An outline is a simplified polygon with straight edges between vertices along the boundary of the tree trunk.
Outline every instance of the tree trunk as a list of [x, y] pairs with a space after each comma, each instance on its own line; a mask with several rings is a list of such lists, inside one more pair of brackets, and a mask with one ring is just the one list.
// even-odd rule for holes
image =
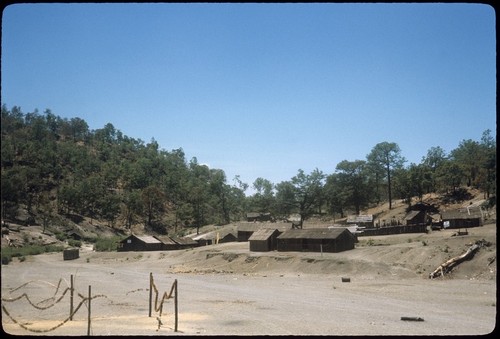
[[466, 260], [470, 260], [480, 248], [484, 245], [484, 241], [478, 241], [473, 245], [463, 254], [459, 256], [450, 259], [441, 265], [429, 275], [430, 280], [439, 276], [444, 276], [444, 274], [449, 272], [457, 265]]

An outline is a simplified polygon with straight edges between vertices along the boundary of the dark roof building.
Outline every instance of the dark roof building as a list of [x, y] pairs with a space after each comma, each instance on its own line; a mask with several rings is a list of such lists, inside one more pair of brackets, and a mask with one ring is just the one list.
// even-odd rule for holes
[[237, 241], [237, 237], [232, 230], [223, 229], [221, 230], [216, 230], [195, 236], [193, 239], [201, 246], [209, 245], [214, 244], [230, 242], [234, 242]]
[[374, 220], [373, 215], [369, 214], [370, 215], [349, 215], [346, 220], [347, 224], [355, 224], [359, 226], [370, 227], [374, 227]]
[[144, 235], [140, 236], [132, 234], [123, 240], [118, 244], [118, 251], [148, 251], [163, 250], [163, 243], [157, 239], [152, 236]]
[[154, 238], [155, 238], [162, 242], [162, 250], [176, 250], [181, 249], [181, 246], [171, 237], [164, 235], [166, 236], [154, 236]]
[[277, 250], [277, 237], [282, 233], [277, 229], [270, 229], [264, 228], [256, 231], [251, 235], [249, 239], [249, 243], [250, 251], [272, 251]]
[[277, 237], [278, 243], [277, 251], [296, 251], [319, 252], [339, 252], [354, 249], [356, 240], [355, 236], [346, 228], [318, 228], [316, 229], [291, 229], [284, 232]]
[[291, 223], [251, 223], [240, 223], [237, 228], [237, 238], [238, 242], [247, 241], [249, 240], [253, 233], [260, 229], [277, 229], [282, 232], [288, 229], [291, 229], [292, 225]]
[[423, 210], [411, 210], [405, 217], [405, 221], [407, 226], [414, 225], [424, 225], [426, 224], [428, 220], [427, 213]]
[[462, 228], [475, 227], [482, 226], [483, 217], [482, 212], [480, 207], [470, 207], [461, 209], [445, 211], [441, 212], [441, 218], [443, 222], [443, 228]]
[[171, 239], [177, 243], [179, 248], [179, 249], [183, 249], [196, 247], [199, 246], [198, 242], [193, 239], [189, 237], [181, 237], [171, 236]]
[[265, 213], [253, 212], [249, 212], [251, 213], [247, 213], [247, 221], [250, 222], [258, 222], [271, 221], [272, 219], [271, 213]]

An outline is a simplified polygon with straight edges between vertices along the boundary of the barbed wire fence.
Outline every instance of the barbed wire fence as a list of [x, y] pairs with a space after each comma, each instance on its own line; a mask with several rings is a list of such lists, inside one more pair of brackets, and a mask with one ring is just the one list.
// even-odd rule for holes
[[170, 299], [174, 294], [174, 331], [178, 333], [178, 296], [177, 279], [175, 279], [172, 285], [169, 294], [165, 291], [160, 300], [159, 297], [159, 293], [157, 288], [154, 282], [153, 274], [150, 272], [149, 307], [149, 317], [153, 316], [152, 315], [152, 309], [153, 289], [155, 294], [154, 307], [154, 311], [159, 313], [159, 316], [157, 317], [158, 323], [158, 327], [157, 331], [159, 330], [162, 324], [161, 318], [163, 310], [163, 305], [166, 300]]
[[[71, 284], [62, 293], [60, 297], [56, 298], [62, 283], [63, 279], [59, 279], [54, 295], [35, 304], [25, 292], [14, 298], [2, 298], [2, 310], [12, 322], [18, 325], [25, 330], [36, 333], [45, 333], [53, 331], [68, 322], [73, 320], [73, 316], [79, 311], [82, 306], [86, 304], [88, 311], [88, 328], [87, 335], [90, 335], [91, 323], [91, 300], [104, 297], [107, 298], [104, 294], [91, 296], [91, 287], [89, 284], [89, 293], [87, 297], [79, 293], [76, 294], [82, 299], [75, 308], [74, 301], [74, 296], [75, 290], [73, 282], [73, 275], [71, 275]], [[29, 327], [13, 317], [6, 307], [5, 303], [12, 303], [20, 300], [24, 298], [33, 308], [44, 311], [49, 309], [60, 303], [64, 298], [69, 291], [70, 293], [70, 309], [68, 317], [50, 328], [46, 329], [38, 329]], [[22, 284], [22, 285], [10, 291], [10, 293], [14, 292], [24, 287], [33, 282], [33, 281]], [[48, 300], [53, 302], [44, 306], [40, 306], [40, 304], [47, 304]]]
[[[31, 300], [27, 293], [23, 293], [16, 297], [12, 298], [6, 298], [2, 297], [2, 310], [11, 321], [27, 331], [35, 333], [47, 333], [55, 330], [72, 320], [74, 315], [84, 306], [87, 306], [88, 313], [87, 328], [87, 335], [91, 336], [91, 300], [98, 298], [108, 298], [106, 295], [102, 294], [92, 296], [90, 284], [88, 287], [88, 296], [85, 296], [80, 293], [75, 293], [82, 299], [75, 307], [74, 302], [74, 298], [75, 292], [73, 275], [71, 275], [70, 286], [65, 288], [59, 297], [55, 297], [58, 295], [63, 279], [59, 279], [53, 295], [36, 303]], [[26, 299], [29, 305], [38, 310], [44, 311], [48, 310], [63, 301], [69, 291], [69, 314], [66, 318], [48, 329], [44, 329], [29, 327], [20, 320], [16, 319], [7, 309], [6, 304], [20, 301], [22, 298]], [[153, 303], [153, 290], [155, 294], [154, 307], [154, 311], [158, 313], [157, 319], [158, 321], [158, 331], [163, 324], [161, 318], [163, 311], [163, 305], [169, 299], [174, 298], [174, 331], [178, 333], [178, 297], [177, 280], [174, 280], [169, 293], [165, 292], [161, 297], [154, 281], [152, 272], [150, 275], [149, 302], [149, 317], [152, 317]], [[36, 281], [30, 281], [12, 289], [9, 293], [15, 292]]]

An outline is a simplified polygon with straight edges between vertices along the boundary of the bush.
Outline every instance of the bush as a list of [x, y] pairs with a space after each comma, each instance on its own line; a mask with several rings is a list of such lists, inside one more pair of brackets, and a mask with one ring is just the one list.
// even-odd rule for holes
[[20, 261], [25, 261], [25, 256], [53, 252], [62, 252], [64, 248], [59, 245], [31, 245], [29, 246], [25, 246], [17, 248], [9, 247], [2, 248], [2, 254], [1, 252], [2, 260], [2, 264], [8, 264], [12, 259], [12, 257], [18, 257]]
[[116, 237], [102, 238], [98, 239], [94, 245], [94, 250], [100, 252], [105, 252], [116, 251], [118, 247], [118, 243], [123, 239], [121, 237], [115, 236]]
[[76, 247], [80, 248], [82, 244], [83, 243], [79, 240], [72, 239], [68, 239], [68, 245], [71, 247]]

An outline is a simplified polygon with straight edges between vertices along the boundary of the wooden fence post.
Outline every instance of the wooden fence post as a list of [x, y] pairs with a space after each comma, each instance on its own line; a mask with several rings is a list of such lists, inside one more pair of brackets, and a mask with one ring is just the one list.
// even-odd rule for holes
[[89, 295], [88, 298], [88, 326], [87, 335], [90, 336], [91, 318], [91, 285], [89, 285], [88, 290]]
[[73, 276], [74, 275], [71, 275], [70, 284], [70, 321], [74, 320], [73, 319], [73, 313], [74, 307], [73, 309], [74, 293]]
[[152, 313], [152, 289], [153, 279], [152, 272], [150, 272], [150, 278], [149, 295], [149, 317], [151, 317]]
[[178, 285], [177, 280], [176, 278], [174, 282], [175, 284], [175, 296], [174, 300], [175, 316], [175, 324], [174, 331], [177, 332], [178, 330]]

